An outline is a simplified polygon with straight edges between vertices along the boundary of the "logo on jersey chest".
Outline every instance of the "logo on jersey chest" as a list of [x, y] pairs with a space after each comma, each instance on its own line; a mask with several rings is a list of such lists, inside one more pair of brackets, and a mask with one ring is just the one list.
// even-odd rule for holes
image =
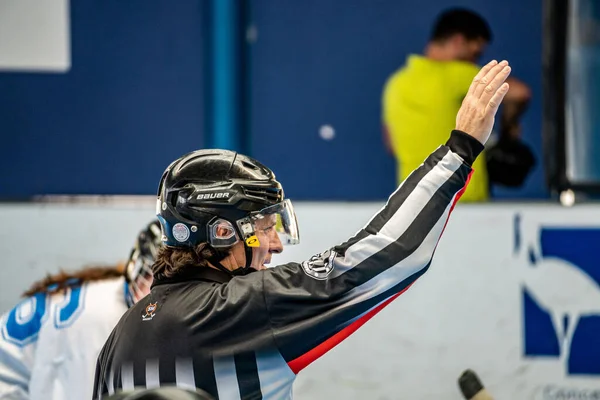
[[142, 315], [142, 320], [145, 321], [152, 320], [157, 310], [158, 306], [157, 302], [153, 303], [149, 303], [146, 307], [145, 310], [145, 314]]

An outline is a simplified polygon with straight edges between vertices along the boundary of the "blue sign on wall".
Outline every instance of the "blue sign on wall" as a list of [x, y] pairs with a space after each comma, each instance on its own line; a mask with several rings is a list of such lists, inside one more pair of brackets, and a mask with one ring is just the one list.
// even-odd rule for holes
[[597, 245], [600, 240], [600, 229], [588, 228], [552, 228], [541, 228], [540, 241], [542, 254], [540, 259], [532, 258], [530, 268], [534, 268], [545, 279], [566, 283], [559, 293], [543, 288], [544, 279], [540, 278], [533, 287], [525, 285], [523, 291], [524, 355], [528, 357], [548, 357], [563, 360], [567, 375], [600, 375], [600, 296], [600, 271], [597, 260]]

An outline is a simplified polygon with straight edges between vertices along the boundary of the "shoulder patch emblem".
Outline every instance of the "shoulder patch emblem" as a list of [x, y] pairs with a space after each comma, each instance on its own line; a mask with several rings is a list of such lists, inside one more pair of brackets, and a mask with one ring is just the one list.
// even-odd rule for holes
[[334, 250], [328, 250], [319, 254], [312, 256], [309, 260], [302, 262], [301, 266], [306, 274], [311, 277], [320, 280], [326, 279], [329, 274], [333, 271], [334, 267], [334, 260], [337, 254]]
[[142, 315], [142, 320], [145, 321], [152, 320], [155, 315], [156, 312], [158, 307], [158, 303], [156, 302], [154, 303], [150, 303], [146, 306], [145, 310], [145, 314]]

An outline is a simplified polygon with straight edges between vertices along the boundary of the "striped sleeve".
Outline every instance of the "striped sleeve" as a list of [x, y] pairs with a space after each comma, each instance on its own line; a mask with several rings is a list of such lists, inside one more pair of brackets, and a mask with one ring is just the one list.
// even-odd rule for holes
[[295, 374], [343, 340], [394, 299], [406, 290], [427, 271], [452, 209], [467, 185], [472, 171], [470, 165], [483, 147], [472, 138], [453, 133], [451, 139], [428, 157], [421, 166], [412, 173], [390, 197], [387, 202], [358, 233], [347, 241], [301, 263], [291, 263], [268, 270], [263, 276], [266, 301], [275, 340], [282, 355]]

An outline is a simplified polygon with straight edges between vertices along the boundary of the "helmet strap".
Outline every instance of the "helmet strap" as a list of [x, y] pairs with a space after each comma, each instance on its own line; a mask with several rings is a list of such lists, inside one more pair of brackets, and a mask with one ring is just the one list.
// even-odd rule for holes
[[246, 261], [245, 264], [245, 268], [250, 268], [252, 262], [253, 254], [252, 248], [248, 246], [244, 243], [245, 257]]
[[246, 261], [245, 266], [241, 266], [232, 272], [220, 263], [226, 256], [224, 253], [217, 250], [215, 254], [207, 260], [218, 269], [226, 273], [231, 276], [241, 276], [258, 271], [250, 266], [252, 261], [252, 249], [244, 244], [245, 250]]
[[221, 261], [226, 257], [226, 253], [222, 251], [219, 249], [214, 249], [213, 247], [214, 251], [214, 255], [211, 256], [208, 260], [211, 264], [220, 270], [227, 273], [227, 274], [231, 275], [231, 271], [229, 270], [221, 264]]
[[218, 257], [212, 257], [207, 261], [211, 261], [209, 262], [218, 269], [226, 273], [231, 276], [233, 276], [233, 275], [232, 271], [231, 271], [225, 267], [220, 263], [221, 258], [220, 260]]

